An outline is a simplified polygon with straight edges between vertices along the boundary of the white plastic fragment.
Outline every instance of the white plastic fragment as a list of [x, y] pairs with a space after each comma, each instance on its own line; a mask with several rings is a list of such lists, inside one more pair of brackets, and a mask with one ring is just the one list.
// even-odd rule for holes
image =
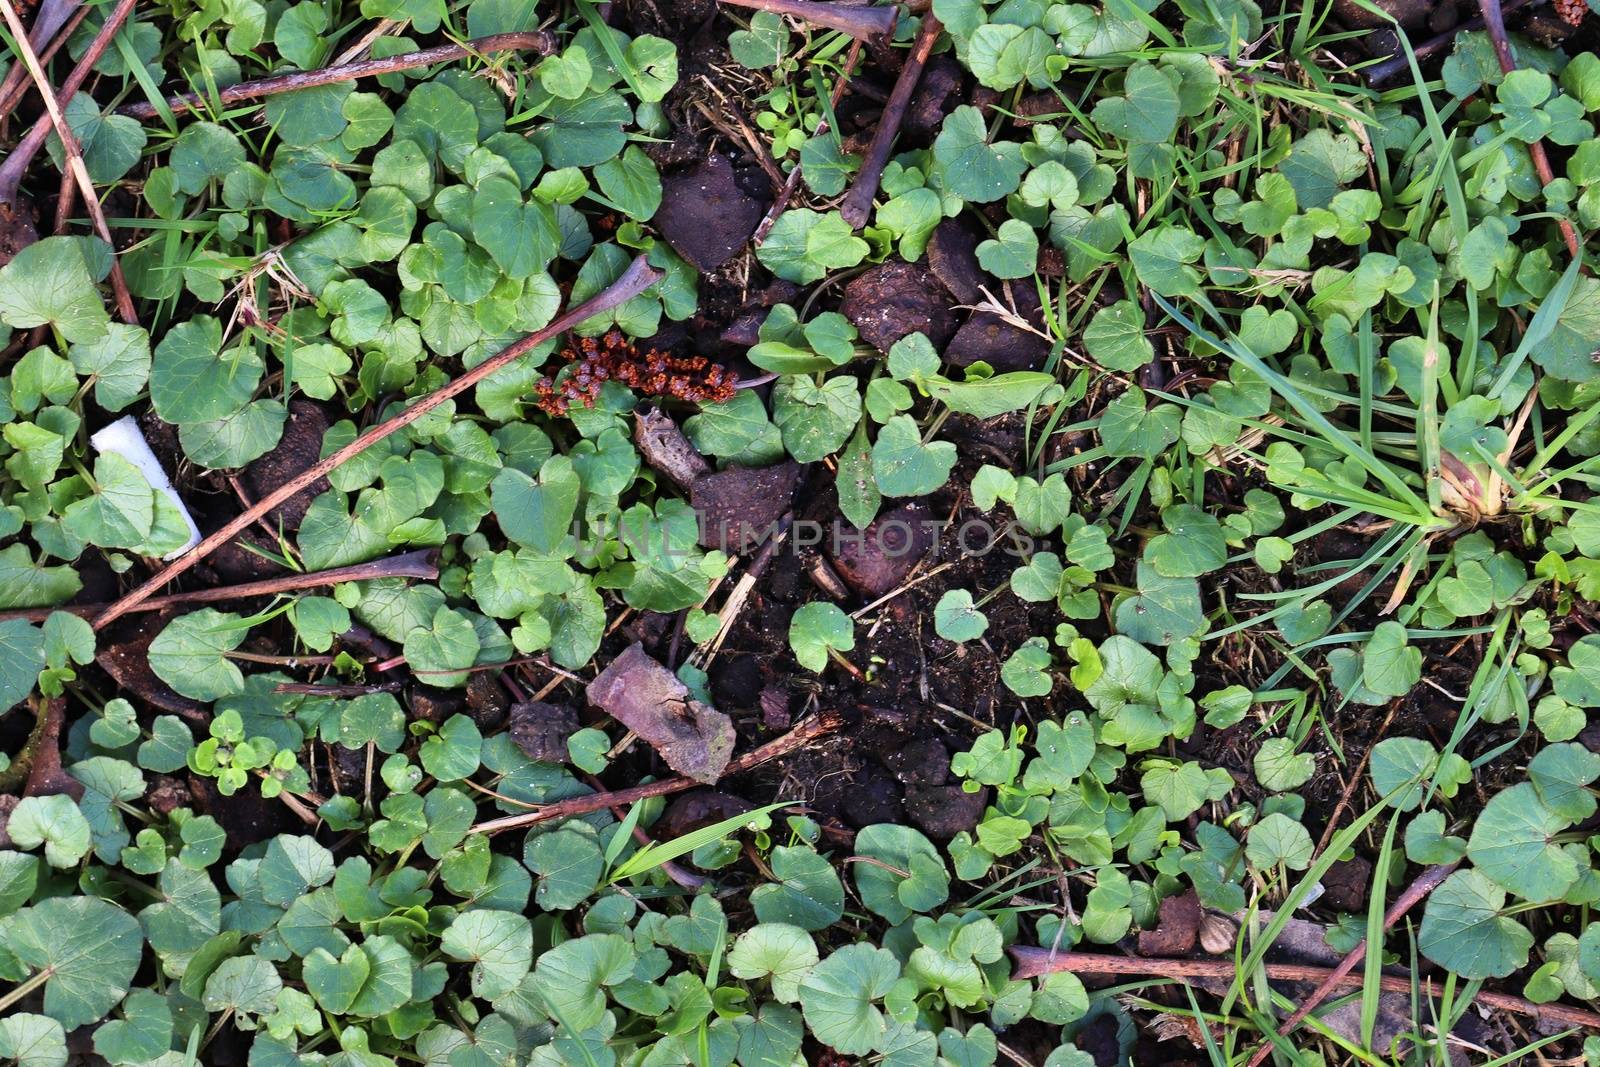
[[164, 493], [177, 508], [189, 530], [189, 537], [182, 547], [164, 556], [163, 560], [171, 560], [182, 554], [201, 540], [201, 533], [185, 504], [176, 492], [160, 462], [151, 449], [133, 417], [125, 416], [93, 434], [90, 439], [93, 446], [98, 452], [116, 454], [136, 466], [153, 487]]

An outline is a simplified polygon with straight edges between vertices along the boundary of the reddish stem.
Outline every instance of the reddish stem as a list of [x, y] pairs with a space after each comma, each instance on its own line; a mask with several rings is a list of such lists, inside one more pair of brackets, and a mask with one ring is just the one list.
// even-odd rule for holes
[[[1503, 74], [1509, 74], [1515, 70], [1516, 66], [1505, 25], [1503, 9], [1500, 0], [1480, 0], [1485, 27], [1492, 43]], [[1542, 186], [1547, 186], [1556, 179], [1542, 141], [1536, 140], [1527, 146]], [[1581, 258], [1581, 247], [1574, 228], [1568, 219], [1559, 217], [1558, 222], [1565, 243], [1571, 256]]]
[[[29, 42], [27, 32], [10, 0], [0, 0], [0, 13], [13, 37], [14, 45], [43, 99], [49, 124], [53, 127], [62, 146], [65, 163], [63, 170], [73, 176], [83, 196], [96, 232], [112, 251], [110, 270], [112, 287], [119, 314], [125, 324], [138, 325], [138, 317], [115, 251], [114, 242], [83, 158], [82, 149], [65, 116], [61, 99], [52, 87], [39, 59]], [[70, 92], [64, 98], [71, 100]]]
[[[1285, 1036], [1329, 996], [1364, 957], [1368, 948], [1367, 940], [1358, 943], [1281, 1025], [1278, 1031], [1280, 1036]], [[1458, 867], [1458, 862], [1429, 867], [1396, 899], [1384, 915], [1383, 930], [1386, 934], [1407, 912], [1440, 885]], [[1269, 1056], [1274, 1046], [1269, 1040], [1259, 1047], [1248, 1062], [1247, 1067], [1256, 1067]]]
[[[677, 777], [615, 791], [572, 798], [525, 813], [507, 816], [474, 825], [472, 832], [491, 834], [598, 811], [614, 806], [625, 807], [640, 800], [667, 795], [703, 786], [704, 782], [686, 777]], [[745, 772], [759, 765], [797, 750], [805, 745], [838, 729], [845, 720], [836, 712], [823, 712], [780, 737], [729, 762], [723, 773], [723, 778]]]
[[[241, 83], [218, 90], [215, 99], [223, 105], [272, 95], [433, 65], [467, 57], [503, 51], [532, 51], [547, 55], [555, 49], [554, 37], [542, 31], [526, 31], [485, 36], [458, 44], [454, 43], [380, 59], [371, 59], [309, 71], [297, 71]], [[170, 96], [165, 103], [175, 113], [197, 109], [211, 98], [197, 92]], [[120, 108], [119, 113], [143, 120], [159, 114], [153, 103], [142, 100]]]
[[[29, 84], [24, 65], [14, 65], [0, 81], [0, 120], [9, 116], [22, 99]], [[87, 5], [79, 4], [58, 33], [54, 33], [38, 54], [41, 62], [49, 62], [64, 45], [91, 10]], [[39, 35], [39, 20], [36, 15], [35, 23], [29, 39]]]
[[[437, 578], [439, 573], [431, 550], [418, 550], [370, 562], [309, 573], [296, 573], [230, 586], [194, 590], [166, 596], [149, 598], [130, 610], [137, 611], [156, 611], [183, 604], [218, 602], [262, 596], [332, 585], [344, 582], [385, 578], [408, 577], [429, 580]], [[97, 603], [26, 609], [0, 612], [0, 621], [19, 618], [39, 622], [58, 610], [82, 616], [92, 616], [108, 608], [109, 604]]]
[[[0, 202], [14, 203], [23, 176], [47, 138], [52, 126], [48, 114], [42, 114], [0, 166]], [[94, 65], [101, 57], [134, 8], [137, 0], [118, 0], [118, 4], [108, 17], [89, 47], [62, 84], [61, 95], [69, 100], [81, 87]]]
[[888, 163], [899, 130], [932, 48], [943, 28], [939, 20], [931, 11], [923, 16], [921, 26], [882, 113], [877, 128], [866, 152], [859, 172], [841, 204], [840, 211], [844, 221], [854, 229], [859, 229], [868, 221], [883, 171]]
[[[1060, 951], [1024, 946], [1014, 946], [1008, 950], [1016, 962], [1012, 979], [1025, 980], [1063, 971], [1081, 974], [1157, 977], [1180, 981], [1192, 978], [1234, 980], [1237, 968], [1231, 960], [1181, 959], [1124, 957], [1090, 952]], [[1473, 1001], [1488, 1007], [1530, 1017], [1561, 1027], [1600, 1028], [1600, 1013], [1560, 1004], [1536, 1004], [1521, 997], [1480, 990]], [[1333, 972], [1329, 967], [1271, 963], [1260, 966], [1270, 980], [1293, 982], [1322, 982]], [[1415, 981], [1423, 996], [1438, 997], [1432, 977], [1386, 974], [1379, 979], [1383, 991], [1410, 995]], [[1365, 978], [1348, 974], [1336, 982], [1340, 988], [1361, 987]]]
[[609, 287], [544, 327], [508, 347], [391, 418], [369, 429], [354, 441], [325, 458], [265, 496], [109, 608], [92, 622], [95, 629], [100, 629], [153, 596], [158, 589], [231, 540], [262, 515], [281, 505], [344, 463], [529, 352], [533, 348], [592, 317], [615, 308], [647, 289], [663, 276], [641, 254]]

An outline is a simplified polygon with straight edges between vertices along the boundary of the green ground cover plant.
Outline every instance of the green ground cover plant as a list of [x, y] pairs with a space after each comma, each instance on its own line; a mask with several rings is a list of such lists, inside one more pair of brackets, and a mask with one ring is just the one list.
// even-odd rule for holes
[[1504, 17], [1497, 2], [1421, 17], [1400, 4], [1169, 0], [946, 0], [892, 8], [510, 0], [197, 0], [17, 8], [1, 0], [10, 67], [0, 86], [0, 460], [0, 1064], [642, 1067], [1240, 1065], [1600, 1064], [1600, 727], [1600, 293], [1589, 236], [1600, 227], [1600, 18], [1572, 2]]

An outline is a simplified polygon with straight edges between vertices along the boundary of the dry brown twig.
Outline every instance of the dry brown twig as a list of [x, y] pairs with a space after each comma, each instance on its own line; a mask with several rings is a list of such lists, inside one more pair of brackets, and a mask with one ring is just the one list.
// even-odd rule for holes
[[[542, 31], [526, 31], [493, 35], [379, 59], [371, 59], [304, 72], [299, 71], [240, 83], [217, 91], [216, 102], [224, 105], [294, 91], [433, 65], [459, 59], [505, 51], [531, 51], [548, 55], [555, 47], [554, 37]], [[211, 99], [201, 94], [189, 93], [169, 97], [165, 103], [175, 113], [197, 109]], [[155, 117], [158, 113], [152, 102], [140, 101], [120, 108], [119, 113], [143, 120]]]
[[[193, 590], [167, 596], [147, 598], [131, 611], [158, 611], [183, 604], [208, 603], [272, 595], [360, 580], [407, 577], [428, 580], [437, 579], [439, 572], [431, 550], [417, 550], [365, 563], [307, 573], [294, 573], [236, 585]], [[58, 610], [84, 616], [92, 616], [108, 608], [109, 603], [72, 604], [55, 607], [21, 609], [0, 612], [0, 621], [15, 619], [41, 621]]]
[[[81, 147], [63, 115], [56, 93], [46, 76], [11, 0], [0, 0], [0, 12], [14, 38], [14, 44], [40, 93], [47, 113], [13, 153], [21, 158], [20, 169], [15, 175], [16, 182], [45, 138], [45, 132], [52, 126], [62, 142], [67, 168], [79, 186], [97, 233], [113, 250], [111, 262], [111, 280], [119, 314], [126, 324], [137, 325], [138, 319], [128, 287], [115, 254], [112, 237], [83, 159]], [[133, 8], [135, 0], [121, 0], [93, 44], [62, 86], [68, 99], [76, 92], [92, 66]], [[34, 142], [29, 153], [25, 149], [31, 138]], [[8, 170], [5, 174], [7, 180], [12, 176]]]
[[161, 587], [237, 536], [259, 517], [290, 499], [350, 459], [504, 367], [547, 340], [561, 334], [589, 318], [615, 308], [652, 286], [663, 275], [640, 256], [606, 289], [556, 318], [547, 326], [514, 343], [394, 416], [368, 430], [353, 441], [266, 495], [99, 615], [92, 624], [97, 631], [152, 597]]
[[[1080, 974], [1141, 976], [1181, 981], [1189, 979], [1218, 979], [1232, 982], [1237, 973], [1233, 960], [1149, 958], [1127, 957], [1091, 952], [1062, 951], [1015, 945], [1009, 951], [1016, 964], [1011, 977], [1020, 981], [1064, 971]], [[1486, 1007], [1544, 1021], [1559, 1026], [1600, 1030], [1600, 1013], [1562, 1004], [1537, 1004], [1515, 995], [1479, 990], [1473, 1001]], [[1335, 969], [1321, 966], [1271, 963], [1260, 966], [1269, 980], [1289, 982], [1324, 982]], [[1414, 982], [1424, 997], [1442, 997], [1431, 977], [1385, 974], [1379, 979], [1383, 991], [1411, 994]], [[1334, 983], [1337, 988], [1361, 987], [1364, 977], [1347, 974]]]
[[[698, 779], [681, 776], [610, 792], [577, 797], [544, 806], [533, 811], [486, 821], [472, 827], [473, 833], [493, 834], [553, 820], [586, 814], [612, 807], [625, 807], [641, 800], [668, 795], [704, 786]], [[730, 761], [723, 772], [723, 778], [741, 773], [794, 751], [838, 729], [845, 721], [839, 712], [825, 711], [778, 738]]]
[[[1366, 956], [1367, 943], [1364, 939], [1344, 957], [1281, 1025], [1278, 1030], [1279, 1036], [1286, 1036], [1334, 991]], [[1429, 866], [1397, 898], [1385, 913], [1383, 920], [1383, 931], [1387, 932], [1413, 907], [1440, 885], [1459, 865], [1459, 861], [1448, 864]], [[1263, 1043], [1250, 1058], [1246, 1067], [1258, 1067], [1270, 1054], [1274, 1046], [1272, 1041]]]
[[854, 229], [862, 228], [870, 215], [883, 171], [888, 162], [896, 139], [932, 48], [943, 28], [939, 19], [930, 11], [922, 17], [921, 26], [880, 117], [879, 122], [853, 183], [841, 203], [840, 211], [844, 221]]

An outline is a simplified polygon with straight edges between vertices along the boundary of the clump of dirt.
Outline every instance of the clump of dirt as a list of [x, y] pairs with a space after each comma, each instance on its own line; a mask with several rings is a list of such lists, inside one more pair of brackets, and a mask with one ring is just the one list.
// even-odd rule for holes
[[859, 330], [865, 341], [885, 354], [897, 340], [916, 332], [926, 335], [936, 349], [943, 348], [955, 332], [956, 320], [949, 294], [925, 264], [895, 261], [872, 268], [854, 278], [846, 287], [839, 311]]
[[910, 504], [884, 513], [857, 535], [843, 535], [830, 538], [827, 543], [829, 558], [840, 577], [856, 592], [868, 598], [881, 596], [900, 584], [934, 545], [935, 539], [929, 526], [933, 514], [926, 508], [917, 504]]
[[712, 272], [726, 264], [745, 247], [765, 213], [771, 200], [764, 201], [742, 186], [729, 159], [719, 153], [712, 153], [700, 165], [663, 179], [662, 202], [652, 222], [670, 246], [688, 262], [703, 271]]
[[1003, 287], [991, 287], [989, 291], [1007, 303], [1005, 315], [989, 310], [977, 310], [961, 327], [945, 350], [945, 357], [957, 365], [965, 367], [982, 360], [1001, 372], [1037, 369], [1044, 364], [1052, 346], [1043, 326], [1043, 315], [1037, 292], [1030, 280], [1028, 284], [1009, 283]]
[[548, 703], [531, 701], [516, 704], [510, 710], [509, 716], [511, 740], [529, 759], [554, 764], [564, 764], [568, 758], [567, 740], [580, 726], [578, 713], [570, 707]]
[[977, 304], [983, 297], [982, 288], [990, 282], [976, 256], [976, 248], [979, 243], [979, 237], [974, 228], [959, 218], [941, 220], [930, 237], [926, 252], [926, 256], [931, 269], [940, 282], [964, 305]]
[[802, 469], [799, 464], [790, 461], [764, 468], [731, 467], [723, 471], [705, 474], [695, 479], [690, 489], [690, 501], [699, 517], [701, 546], [741, 554], [747, 553], [772, 532], [781, 518], [791, 507]]

